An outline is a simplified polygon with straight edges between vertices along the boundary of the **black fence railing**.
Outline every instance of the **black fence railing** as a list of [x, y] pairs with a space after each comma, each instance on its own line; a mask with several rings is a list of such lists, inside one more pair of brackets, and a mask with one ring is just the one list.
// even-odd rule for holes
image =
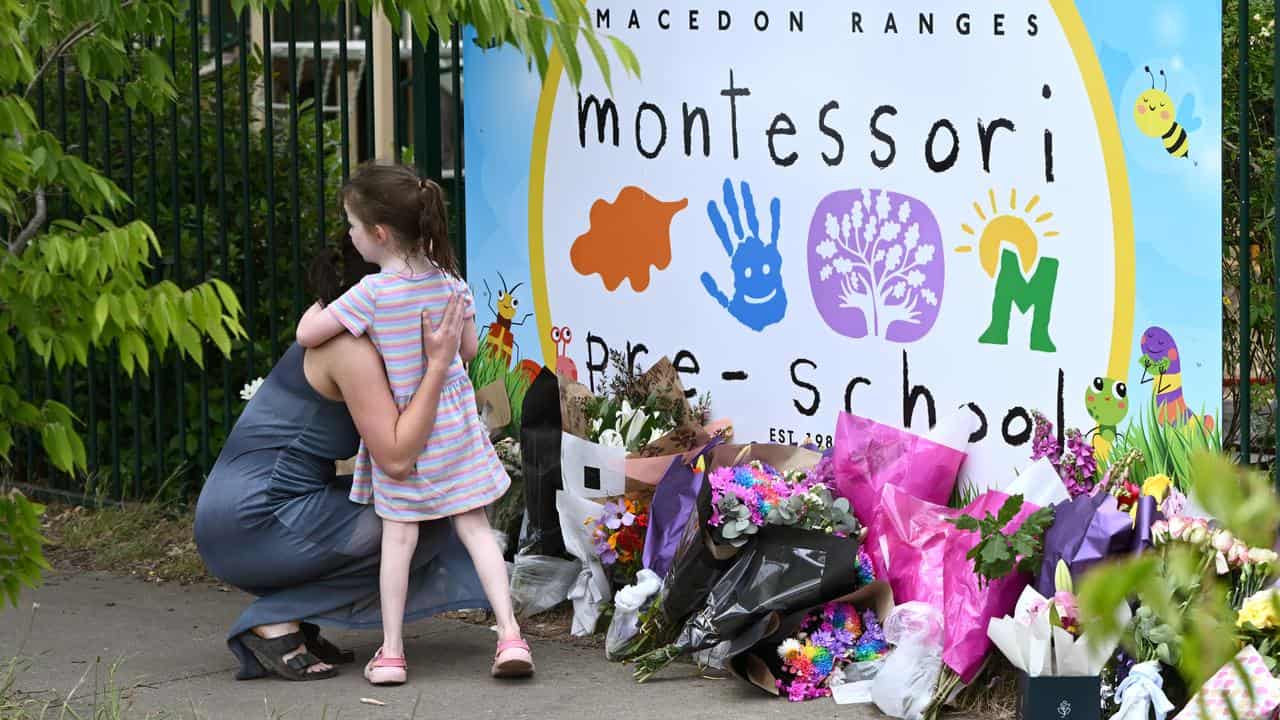
[[[195, 2], [167, 37], [135, 38], [135, 42], [165, 48], [179, 96], [165, 115], [92, 101], [73, 61], [59, 60], [56, 74], [39, 84], [34, 99], [39, 119], [73, 152], [98, 166], [134, 199], [125, 219], [142, 218], [151, 223], [164, 250], [153, 266], [153, 281], [170, 280], [185, 288], [214, 276], [228, 282], [240, 295], [247, 335], [226, 359], [210, 345], [202, 369], [170, 352], [150, 357], [150, 372], [126, 376], [112, 352], [91, 354], [88, 368], [53, 369], [42, 364], [29, 349], [22, 351], [20, 384], [27, 400], [60, 399], [81, 418], [88, 459], [88, 479], [56, 473], [48, 464], [37, 436], [22, 437], [13, 455], [15, 479], [63, 493], [113, 499], [185, 498], [197, 492], [243, 403], [240, 388], [268, 371], [291, 340], [306, 298], [304, 263], [342, 227], [337, 192], [354, 165], [373, 156], [375, 112], [394, 112], [397, 159], [408, 149], [422, 174], [441, 180], [450, 196], [452, 236], [464, 246], [460, 38], [393, 41], [391, 64], [396, 90], [393, 108], [373, 107], [371, 22], [350, 1], [339, 4], [336, 14], [323, 13], [316, 3], [294, 2], [290, 9], [263, 14], [259, 38], [249, 11], [234, 14], [229, 3], [216, 0], [204, 10]], [[66, 201], [51, 203], [51, 213], [67, 216], [74, 210]]]

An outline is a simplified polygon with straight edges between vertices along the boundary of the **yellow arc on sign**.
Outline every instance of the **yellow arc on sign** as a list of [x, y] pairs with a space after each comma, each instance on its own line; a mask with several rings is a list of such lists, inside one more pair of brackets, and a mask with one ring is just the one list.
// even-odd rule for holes
[[[1118, 124], [1106, 80], [1091, 39], [1073, 0], [1049, 0], [1074, 56], [1093, 112], [1103, 155], [1111, 207], [1114, 248], [1115, 289], [1108, 376], [1118, 378], [1127, 377], [1132, 346], [1135, 303], [1135, 256], [1132, 206], [1123, 147]], [[554, 371], [557, 349], [551, 337], [552, 323], [546, 275], [543, 229], [547, 156], [551, 122], [564, 67], [559, 51], [552, 49], [538, 103], [531, 146], [528, 227], [531, 282], [539, 336], [546, 365]], [[1020, 248], [1020, 259], [1025, 272], [1035, 260], [1035, 247], [1029, 253]], [[986, 248], [980, 245], [980, 261], [989, 274]], [[1006, 235], [1002, 240], [1015, 241]]]

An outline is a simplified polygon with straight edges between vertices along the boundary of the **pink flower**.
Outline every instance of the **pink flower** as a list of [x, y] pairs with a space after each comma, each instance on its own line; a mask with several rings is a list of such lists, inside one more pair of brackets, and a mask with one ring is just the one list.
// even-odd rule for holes
[[1250, 558], [1250, 551], [1247, 545], [1241, 541], [1236, 539], [1228, 550], [1228, 558], [1232, 566], [1237, 567], [1241, 567], [1249, 562]]
[[1168, 522], [1162, 520], [1154, 523], [1151, 529], [1153, 541], [1158, 545], [1163, 544], [1168, 541], [1170, 534], [1170, 526]]
[[1212, 538], [1212, 544], [1215, 550], [1225, 553], [1228, 552], [1236, 541], [1229, 531], [1225, 530], [1220, 530], [1213, 533]]
[[1169, 533], [1171, 538], [1177, 540], [1185, 540], [1185, 534], [1189, 524], [1186, 518], [1182, 516], [1175, 516], [1169, 519], [1168, 524]]

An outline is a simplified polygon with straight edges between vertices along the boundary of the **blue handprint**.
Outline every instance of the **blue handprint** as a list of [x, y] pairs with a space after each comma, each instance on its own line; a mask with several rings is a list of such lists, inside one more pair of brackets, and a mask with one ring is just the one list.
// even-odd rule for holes
[[786, 311], [787, 302], [781, 276], [782, 259], [777, 247], [780, 219], [780, 201], [775, 196], [769, 205], [772, 222], [771, 241], [768, 245], [761, 240], [758, 217], [749, 185], [745, 181], [740, 184], [743, 207], [750, 234], [744, 233], [732, 182], [726, 178], [723, 187], [725, 213], [731, 218], [739, 244], [735, 247], [724, 219], [714, 200], [708, 202], [707, 211], [712, 225], [731, 261], [734, 283], [732, 301], [723, 293], [710, 273], [704, 272], [701, 276], [702, 283], [710, 295], [735, 318], [744, 325], [758, 332], [782, 320]]

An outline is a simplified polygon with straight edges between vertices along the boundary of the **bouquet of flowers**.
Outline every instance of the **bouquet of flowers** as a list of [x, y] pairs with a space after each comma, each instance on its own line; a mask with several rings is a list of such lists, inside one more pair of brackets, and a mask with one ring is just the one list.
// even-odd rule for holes
[[736, 547], [742, 546], [765, 525], [793, 526], [841, 535], [854, 534], [859, 528], [846, 498], [835, 498], [830, 487], [817, 474], [796, 472], [785, 475], [759, 460], [744, 464], [717, 468], [708, 475], [711, 492], [712, 514], [707, 524], [716, 529], [720, 540]]
[[1033, 411], [1034, 428], [1032, 461], [1047, 457], [1058, 472], [1072, 497], [1089, 493], [1097, 483], [1097, 463], [1092, 445], [1087, 441], [1081, 431], [1075, 428], [1067, 429], [1065, 433], [1066, 439], [1065, 448], [1059, 444], [1052, 422], [1038, 411]]
[[1258, 592], [1246, 599], [1238, 613], [1236, 623], [1237, 633], [1242, 643], [1252, 645], [1258, 651], [1270, 672], [1274, 673], [1280, 665], [1280, 591], [1273, 587]]
[[1166, 517], [1182, 514], [1187, 501], [1185, 495], [1176, 488], [1169, 477], [1164, 474], [1151, 475], [1138, 484], [1135, 474], [1144, 464], [1144, 455], [1139, 449], [1130, 449], [1122, 457], [1114, 458], [1099, 482], [1097, 487], [1116, 497], [1119, 509], [1136, 515], [1138, 502], [1145, 496], [1154, 497], [1158, 508]]
[[703, 397], [696, 408], [689, 405], [682, 390], [661, 379], [668, 376], [666, 372], [640, 373], [619, 352], [611, 353], [610, 363], [614, 371], [603, 396], [583, 396], [576, 401], [587, 422], [586, 439], [608, 447], [624, 448], [629, 453], [636, 453], [686, 423], [705, 424], [709, 421], [709, 398]]
[[633, 406], [629, 400], [594, 396], [586, 400], [584, 410], [590, 421], [587, 439], [607, 447], [623, 448], [633, 453], [654, 442], [677, 427], [677, 410], [672, 409], [669, 400], [652, 394], [641, 405]]
[[1231, 534], [1228, 530], [1211, 528], [1206, 520], [1200, 518], [1188, 519], [1182, 516], [1174, 516], [1168, 520], [1155, 523], [1152, 527], [1153, 540], [1158, 547], [1174, 543], [1184, 543], [1202, 555], [1202, 569], [1207, 570], [1211, 565], [1219, 576], [1227, 576], [1230, 585], [1228, 597], [1232, 608], [1241, 608], [1246, 599], [1258, 593], [1274, 575], [1277, 553], [1269, 548], [1252, 548]]
[[625, 586], [634, 582], [642, 564], [642, 556], [646, 531], [648, 526], [648, 502], [638, 494], [632, 494], [604, 504], [599, 517], [588, 518], [585, 523], [592, 528], [595, 551], [612, 580], [615, 587]]
[[852, 603], [836, 601], [825, 604], [822, 608], [806, 617], [796, 635], [779, 644], [777, 652], [782, 664], [782, 675], [777, 681], [777, 688], [793, 702], [831, 695], [829, 682], [835, 677], [843, 677], [842, 669], [852, 663], [873, 662], [887, 655], [888, 646], [875, 611], [868, 609], [860, 612]]

